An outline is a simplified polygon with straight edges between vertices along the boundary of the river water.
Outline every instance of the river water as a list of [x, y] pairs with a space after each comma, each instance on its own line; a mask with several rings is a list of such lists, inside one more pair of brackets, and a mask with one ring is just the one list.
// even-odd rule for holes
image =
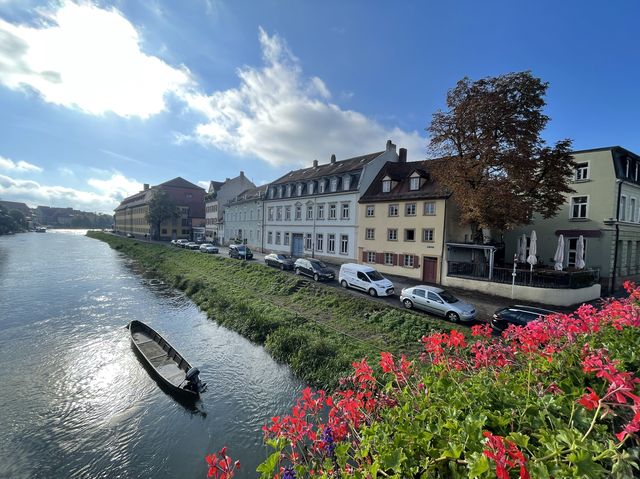
[[[229, 454], [243, 463], [238, 477], [256, 477], [255, 468], [269, 453], [263, 448], [260, 428], [271, 416], [289, 411], [302, 386], [285, 366], [275, 363], [263, 349], [208, 319], [188, 298], [138, 271], [135, 264], [100, 241], [88, 238], [78, 231], [50, 231], [44, 234], [31, 233], [0, 237], [0, 477], [23, 478], [117, 477], [130, 478], [206, 478], [205, 455], [227, 445]], [[134, 318], [151, 324], [198, 369], [209, 387], [194, 409], [186, 407], [161, 390], [134, 354], [125, 325]]]

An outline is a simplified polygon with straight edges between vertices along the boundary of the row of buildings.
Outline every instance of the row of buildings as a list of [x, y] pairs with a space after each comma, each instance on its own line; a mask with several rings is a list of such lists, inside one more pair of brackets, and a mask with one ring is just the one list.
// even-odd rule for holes
[[[145, 208], [154, 189], [165, 189], [181, 208], [182, 216], [162, 226], [161, 238], [199, 237], [222, 244], [242, 242], [259, 251], [314, 257], [333, 263], [356, 262], [370, 264], [383, 273], [401, 275], [430, 283], [454, 285], [479, 290], [496, 289], [494, 283], [517, 285], [522, 297], [527, 288], [590, 289], [577, 294], [576, 302], [603, 289], [607, 292], [618, 288], [624, 280], [640, 279], [640, 157], [620, 147], [575, 151], [576, 171], [571, 185], [574, 190], [556, 216], [549, 219], [535, 218], [533, 224], [503, 234], [479, 245], [472, 243], [469, 229], [459, 225], [455, 199], [435, 182], [431, 174], [433, 163], [444, 159], [407, 162], [407, 151], [388, 141], [384, 150], [339, 161], [332, 155], [329, 163], [319, 164], [316, 159], [310, 167], [292, 171], [266, 185], [256, 186], [241, 172], [237, 178], [211, 182], [207, 191], [180, 178], [149, 188], [124, 200], [116, 210], [116, 227], [119, 231], [145, 235], [150, 227], [144, 220]], [[524, 235], [529, 238], [533, 229], [537, 233], [539, 263], [552, 265], [559, 235], [565, 238], [564, 271], [554, 275], [538, 268], [527, 276], [524, 268], [517, 269], [516, 281], [512, 279], [513, 259], [519, 239]], [[586, 269], [574, 272], [577, 243], [579, 236], [584, 238]]]
[[37, 226], [44, 226], [54, 228], [80, 227], [87, 228], [91, 227], [100, 228], [110, 227], [112, 220], [110, 215], [77, 210], [70, 207], [59, 207], [39, 206], [32, 208], [22, 202], [18, 202], [1, 200], [0, 205], [8, 211], [16, 210], [22, 213], [30, 228]]

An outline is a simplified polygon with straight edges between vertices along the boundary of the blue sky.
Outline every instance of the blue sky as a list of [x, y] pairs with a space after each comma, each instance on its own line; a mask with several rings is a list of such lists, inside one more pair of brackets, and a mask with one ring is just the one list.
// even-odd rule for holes
[[236, 176], [241, 169], [257, 184], [268, 182], [295, 168], [329, 160], [332, 153], [341, 159], [382, 149], [387, 139], [408, 148], [410, 161], [425, 158], [428, 139], [424, 130], [436, 110], [445, 107], [446, 92], [462, 77], [478, 78], [527, 69], [549, 83], [546, 112], [552, 118], [544, 135], [549, 142], [572, 137], [575, 149], [620, 145], [640, 154], [640, 3], [634, 0], [611, 2], [569, 1], [494, 1], [460, 0], [455, 2], [309, 1], [128, 0], [97, 2], [0, 0], [0, 199], [109, 212], [122, 197], [140, 190], [142, 183], [157, 184], [179, 175], [195, 183]]

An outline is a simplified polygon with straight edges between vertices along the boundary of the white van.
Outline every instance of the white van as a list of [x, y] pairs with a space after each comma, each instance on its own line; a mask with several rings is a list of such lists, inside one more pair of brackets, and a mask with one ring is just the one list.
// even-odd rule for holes
[[392, 296], [394, 293], [394, 287], [392, 282], [385, 278], [376, 270], [369, 266], [351, 263], [347, 263], [342, 265], [339, 272], [339, 281], [342, 287], [347, 288], [349, 287], [367, 292], [370, 296]]

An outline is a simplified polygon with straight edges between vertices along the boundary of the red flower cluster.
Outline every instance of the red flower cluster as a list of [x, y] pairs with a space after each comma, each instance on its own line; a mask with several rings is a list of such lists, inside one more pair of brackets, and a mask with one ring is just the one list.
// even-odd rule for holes
[[240, 469], [240, 461], [233, 462], [231, 458], [226, 453], [227, 448], [223, 447], [221, 450], [214, 454], [207, 455], [205, 459], [208, 465], [208, 478], [223, 479], [231, 479], [234, 475], [235, 471]]
[[526, 467], [526, 459], [523, 454], [514, 443], [500, 436], [496, 436], [486, 430], [482, 434], [487, 438], [486, 447], [483, 451], [484, 455], [495, 462], [496, 466], [496, 475], [498, 479], [510, 479], [509, 471], [514, 468], [519, 467], [519, 479], [529, 479], [530, 476]]

